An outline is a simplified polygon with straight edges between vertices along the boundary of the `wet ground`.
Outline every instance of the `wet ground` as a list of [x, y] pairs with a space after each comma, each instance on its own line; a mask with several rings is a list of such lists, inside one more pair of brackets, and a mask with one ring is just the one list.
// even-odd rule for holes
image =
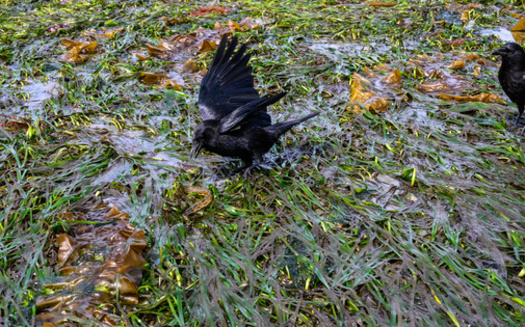
[[[72, 325], [100, 324], [136, 326], [177, 325], [414, 326], [520, 326], [524, 323], [525, 163], [522, 138], [515, 126], [517, 108], [502, 92], [496, 77], [499, 61], [490, 54], [504, 43], [521, 37], [509, 31], [523, 18], [523, 8], [508, 1], [401, 1], [392, 8], [356, 1], [222, 2], [218, 8], [206, 8], [210, 3], [139, 1], [5, 2], [0, 18], [0, 258], [0, 324], [17, 326], [66, 321]], [[192, 130], [199, 118], [196, 105], [200, 81], [214, 54], [214, 44], [224, 33], [236, 35], [249, 46], [257, 84], [262, 94], [286, 91], [288, 95], [268, 111], [275, 122], [319, 111], [322, 115], [293, 129], [265, 157], [265, 166], [248, 177], [228, 173], [241, 162], [204, 152], [197, 161], [189, 158]], [[134, 247], [133, 263], [122, 259]], [[130, 229], [145, 234], [133, 239]]]

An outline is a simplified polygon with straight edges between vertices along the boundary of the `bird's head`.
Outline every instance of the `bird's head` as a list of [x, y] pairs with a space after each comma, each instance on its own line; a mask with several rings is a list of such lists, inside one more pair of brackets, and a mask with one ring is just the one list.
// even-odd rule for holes
[[494, 55], [498, 55], [502, 57], [504, 59], [508, 57], [514, 57], [512, 56], [524, 54], [525, 56], [525, 52], [523, 49], [519, 44], [510, 42], [511, 43], [507, 43], [500, 48], [491, 54]]
[[200, 123], [195, 127], [193, 137], [193, 145], [190, 156], [192, 158], [197, 158], [203, 146], [207, 144], [215, 135], [214, 128], [206, 121]]

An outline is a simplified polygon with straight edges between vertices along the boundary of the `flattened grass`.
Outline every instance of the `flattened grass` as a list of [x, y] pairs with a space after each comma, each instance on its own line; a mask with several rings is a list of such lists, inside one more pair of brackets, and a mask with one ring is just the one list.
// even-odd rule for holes
[[[273, 325], [408, 326], [521, 326], [524, 322], [524, 215], [525, 209], [523, 140], [510, 127], [514, 105], [445, 102], [415, 89], [421, 79], [404, 72], [402, 89], [410, 101], [396, 103], [385, 113], [347, 111], [351, 74], [381, 63], [404, 69], [409, 59], [421, 54], [443, 53], [452, 58], [463, 52], [475, 53], [492, 62], [490, 54], [502, 41], [479, 30], [512, 26], [523, 10], [507, 1], [455, 1], [456, 6], [471, 3], [483, 5], [469, 10], [469, 23], [463, 24], [451, 1], [402, 1], [394, 8], [372, 8], [359, 1], [240, 1], [219, 3], [232, 11], [226, 15], [188, 16], [190, 12], [209, 3], [180, 3], [149, 1], [3, 2], [0, 14], [0, 106], [3, 122], [25, 117], [27, 127], [5, 124], [0, 129], [0, 320], [6, 326], [30, 325], [35, 313], [35, 299], [45, 283], [52, 282], [56, 213], [72, 210], [88, 210], [103, 200], [130, 214], [132, 222], [147, 232], [152, 246], [141, 291], [141, 303], [128, 312], [127, 319], [135, 326], [171, 325], [268, 326]], [[171, 72], [174, 62], [156, 59], [140, 61], [133, 55], [162, 39], [229, 20], [238, 21], [249, 15], [263, 23], [262, 28], [237, 33], [255, 55], [251, 61], [261, 92], [284, 90], [290, 95], [269, 110], [276, 121], [318, 110], [322, 115], [290, 132], [265, 158], [268, 167], [246, 179], [241, 176], [226, 178], [227, 171], [238, 164], [207, 153], [196, 162], [188, 161], [192, 128], [197, 117], [198, 76], [186, 76], [186, 87], [178, 91], [143, 85], [137, 78], [141, 71]], [[61, 38], [80, 39], [82, 30], [125, 26], [117, 38], [100, 42], [104, 50], [80, 66], [57, 62], [64, 52], [59, 46]], [[459, 73], [470, 85], [466, 92], [502, 93], [495, 80], [496, 66], [481, 66], [481, 75], [473, 76], [474, 63]], [[183, 183], [208, 187], [215, 195], [211, 205], [185, 221], [181, 214], [196, 198], [179, 191]], [[58, 91], [35, 105], [25, 85], [54, 82]], [[213, 52], [194, 56], [201, 69], [210, 62]], [[160, 17], [177, 18], [180, 24], [167, 26]], [[396, 92], [383, 85], [375, 86], [392, 95]], [[47, 30], [56, 24], [67, 24], [53, 32]]]

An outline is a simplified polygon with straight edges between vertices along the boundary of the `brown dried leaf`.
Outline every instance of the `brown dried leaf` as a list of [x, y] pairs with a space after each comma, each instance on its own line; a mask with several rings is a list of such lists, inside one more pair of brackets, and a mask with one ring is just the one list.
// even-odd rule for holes
[[[370, 81], [361, 75], [356, 73], [354, 73], [352, 77], [352, 84], [355, 80], [356, 81], [360, 84], [363, 83], [370, 83]], [[361, 86], [362, 90], [363, 89], [365, 88]]]
[[157, 44], [157, 48], [158, 48], [164, 51], [171, 51], [175, 49], [175, 47], [174, 45], [167, 42], [163, 40], [160, 40], [158, 46]]
[[[142, 253], [147, 246], [144, 232], [136, 229], [128, 222], [129, 214], [121, 212], [114, 206], [109, 212], [98, 215], [89, 215], [90, 218], [102, 224], [95, 225], [69, 222], [72, 230], [71, 235], [60, 234], [57, 239], [60, 245], [59, 250], [59, 262], [70, 262], [73, 256], [81, 251], [85, 256], [80, 265], [66, 266], [59, 270], [63, 278], [60, 282], [46, 285], [46, 289], [54, 291], [53, 296], [41, 296], [36, 300], [38, 311], [44, 311], [37, 316], [41, 321], [52, 324], [68, 325], [69, 320], [65, 314], [87, 319], [95, 318], [110, 325], [116, 325], [115, 321], [106, 317], [112, 308], [111, 298], [118, 293], [123, 301], [128, 304], [136, 304], [138, 300], [137, 288], [142, 278], [142, 270], [145, 264]], [[59, 219], [68, 221], [75, 220], [87, 220], [88, 215], [67, 213], [58, 215]], [[86, 291], [86, 287], [92, 285], [88, 281], [94, 281], [97, 288]], [[108, 224], [103, 222], [113, 222]]]
[[97, 41], [93, 41], [93, 42], [86, 43], [81, 45], [79, 48], [79, 53], [91, 54], [95, 54], [98, 43]]
[[183, 68], [183, 72], [195, 72], [199, 70], [198, 66], [197, 65], [193, 60], [194, 59], [190, 59], [184, 64]]
[[396, 69], [393, 71], [388, 75], [383, 78], [382, 81], [386, 83], [393, 84], [400, 83], [401, 81], [401, 75], [399, 69]]
[[192, 45], [197, 41], [195, 37], [187, 35], [177, 35], [173, 37], [172, 37], [170, 41], [172, 43], [186, 47], [188, 47]]
[[68, 50], [76, 46], [78, 46], [82, 45], [82, 42], [76, 41], [71, 40], [66, 38], [63, 38], [62, 41], [62, 45]]
[[511, 30], [512, 32], [525, 31], [525, 18], [522, 18], [515, 26], [511, 28]]
[[69, 50], [59, 61], [75, 63], [83, 63], [89, 58], [88, 54], [94, 54], [97, 50], [98, 42], [96, 41], [84, 43], [78, 41], [74, 41], [67, 39], [62, 39], [62, 44]]
[[453, 69], [464, 69], [465, 67], [465, 62], [461, 60], [459, 60], [451, 63], [448, 67], [448, 68]]
[[397, 5], [397, 2], [372, 2], [368, 4], [371, 6], [382, 7], [392, 7]]
[[57, 241], [59, 245], [58, 256], [58, 264], [61, 266], [66, 264], [72, 261], [79, 256], [76, 250], [76, 242], [73, 238], [66, 234], [61, 234], [57, 237]]
[[198, 51], [203, 52], [211, 51], [216, 49], [216, 43], [213, 41], [203, 40], [199, 47]]
[[181, 90], [182, 88], [179, 84], [171, 80], [164, 80], [161, 86], [163, 86], [169, 89]]
[[481, 71], [481, 66], [479, 65], [477, 65], [474, 67], [473, 76], [480, 76], [482, 74]]
[[469, 21], [470, 17], [469, 12], [469, 10], [465, 10], [461, 13], [460, 20], [464, 22], [465, 22]]
[[151, 73], [141, 72], [141, 79], [143, 83], [149, 85], [156, 84], [160, 84], [164, 80], [168, 79], [170, 78], [166, 75], [161, 73]]
[[[354, 73], [352, 80], [351, 93], [350, 102], [357, 102], [362, 104], [366, 108], [371, 111], [381, 112], [386, 110], [390, 105], [391, 103], [388, 99], [378, 96], [371, 92], [366, 91], [361, 82], [366, 80], [365, 78], [356, 73]], [[362, 109], [359, 105], [354, 103], [349, 106], [349, 109], [353, 110], [356, 113], [361, 113]]]
[[525, 40], [525, 32], [517, 31], [516, 31], [511, 32], [511, 33], [513, 37], [516, 42], [517, 43], [522, 44]]
[[449, 101], [454, 100], [452, 101], [465, 102], [474, 102], [493, 103], [497, 103], [505, 100], [503, 98], [497, 95], [489, 93], [484, 93], [473, 96], [464, 96], [445, 94], [441, 93], [436, 95], [438, 98]]
[[162, 57], [165, 53], [165, 50], [157, 47], [152, 46], [148, 44], [146, 44], [148, 53], [150, 54], [150, 56]]
[[221, 7], [215, 6], [209, 6], [205, 7], [201, 7], [196, 11], [190, 13], [190, 16], [196, 16], [207, 15], [213, 13], [225, 14], [231, 11], [229, 10]]
[[481, 58], [480, 55], [473, 53], [469, 53], [471, 54], [465, 54], [461, 56], [464, 60], [468, 61], [472, 61], [477, 60]]
[[94, 37], [98, 39], [105, 39], [109, 40], [115, 38], [117, 34], [125, 30], [125, 27], [122, 27], [114, 29], [107, 29], [103, 27], [101, 28], [102, 32], [97, 33], [95, 29], [87, 30], [83, 31], [81, 34], [85, 36], [90, 36]]
[[142, 61], [151, 59], [152, 58], [151, 54], [150, 56], [144, 56], [140, 54], [135, 54], [135, 55], [138, 59]]
[[381, 63], [376, 65], [372, 68], [375, 70], [384, 72], [388, 72], [392, 71], [393, 68], [390, 65]]
[[249, 17], [246, 17], [240, 22], [239, 23], [240, 26], [246, 26], [251, 29], [255, 29], [261, 26], [259, 24], [254, 22], [252, 18], [248, 16]]
[[227, 24], [229, 28], [233, 31], [239, 31], [243, 30], [240, 25], [236, 22], [230, 20]]
[[442, 81], [436, 81], [430, 82], [426, 81], [416, 85], [416, 89], [420, 90], [421, 91], [432, 92], [436, 92], [445, 91], [450, 89], [450, 87]]

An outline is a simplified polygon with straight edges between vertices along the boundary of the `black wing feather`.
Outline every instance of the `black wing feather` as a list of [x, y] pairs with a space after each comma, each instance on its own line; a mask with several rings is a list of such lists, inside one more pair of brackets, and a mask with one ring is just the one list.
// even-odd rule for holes
[[274, 96], [266, 96], [255, 100], [250, 102], [245, 105], [239, 107], [229, 114], [220, 120], [220, 133], [225, 133], [233, 129], [242, 123], [242, 127], [251, 126], [254, 122], [258, 122], [260, 113], [265, 111], [266, 107], [280, 100], [287, 93], [281, 93]]
[[[252, 67], [248, 66], [250, 58], [250, 54], [245, 54], [246, 48], [245, 44], [241, 45], [235, 54], [234, 53], [238, 43], [238, 38], [234, 37], [226, 49], [227, 37], [225, 34], [221, 40], [211, 65], [208, 71], [201, 82], [201, 88], [199, 94], [198, 107], [203, 120], [220, 120], [236, 110], [238, 108], [256, 100], [262, 99], [257, 91], [254, 87], [254, 79], [252, 73]], [[244, 115], [244, 117], [235, 123], [246, 122], [248, 126], [266, 126], [271, 125], [271, 118], [266, 112], [266, 106], [257, 106], [259, 110], [249, 110], [249, 115]]]

